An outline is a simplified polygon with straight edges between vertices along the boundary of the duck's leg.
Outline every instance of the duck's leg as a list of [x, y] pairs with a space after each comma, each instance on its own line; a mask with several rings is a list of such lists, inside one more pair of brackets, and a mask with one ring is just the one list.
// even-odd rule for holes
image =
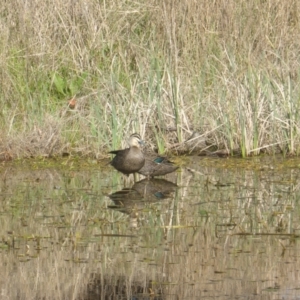
[[132, 181], [130, 175], [131, 174], [126, 174], [128, 175], [123, 175], [123, 183], [124, 187], [131, 187], [132, 183]]

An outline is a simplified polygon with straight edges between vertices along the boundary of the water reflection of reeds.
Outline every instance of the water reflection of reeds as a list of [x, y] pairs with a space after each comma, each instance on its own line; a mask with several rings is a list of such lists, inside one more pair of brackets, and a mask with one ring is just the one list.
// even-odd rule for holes
[[[93, 299], [93, 295], [99, 299], [129, 299], [134, 296], [138, 299], [201, 299], [209, 298], [232, 299], [236, 297], [251, 299], [297, 299], [299, 284], [298, 262], [299, 244], [299, 172], [297, 167], [260, 162], [257, 168], [251, 168], [243, 161], [227, 162], [221, 159], [192, 159], [189, 170], [168, 177], [168, 182], [177, 182], [178, 186], [157, 180], [163, 184], [152, 190], [151, 182], [142, 181], [140, 193], [132, 185], [123, 191], [122, 177], [111, 178], [116, 175], [105, 170], [76, 171], [36, 170], [23, 171], [12, 169], [1, 174], [0, 189], [1, 277], [0, 281], [1, 297], [9, 299]], [[130, 221], [132, 212], [137, 214], [137, 226], [133, 227]], [[113, 195], [115, 203], [106, 195]], [[138, 199], [131, 197], [138, 194]], [[107, 208], [114, 205], [116, 209]]]

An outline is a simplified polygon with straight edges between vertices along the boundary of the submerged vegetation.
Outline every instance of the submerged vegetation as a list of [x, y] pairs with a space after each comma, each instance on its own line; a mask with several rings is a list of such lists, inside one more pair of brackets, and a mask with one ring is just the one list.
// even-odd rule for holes
[[243, 156], [256, 155], [262, 152], [273, 153], [298, 154], [300, 149], [299, 78], [300, 25], [298, 1], [231, 1], [170, 1], [81, 1], [12, 1], [4, 1], [0, 10], [0, 41], [1, 126], [0, 159], [6, 159], [35, 156], [50, 156], [74, 153], [86, 156], [101, 157], [109, 150], [119, 148], [125, 137], [137, 131], [153, 146], [158, 147], [159, 153], [168, 150], [184, 152], [219, 151], [230, 154], [238, 152]]

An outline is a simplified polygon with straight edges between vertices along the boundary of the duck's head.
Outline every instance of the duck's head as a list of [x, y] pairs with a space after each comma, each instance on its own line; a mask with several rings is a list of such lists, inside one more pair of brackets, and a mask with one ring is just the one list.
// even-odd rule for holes
[[133, 134], [129, 137], [128, 143], [130, 147], [136, 147], [140, 148], [141, 146], [145, 145], [143, 140], [141, 138], [139, 134], [135, 133]]

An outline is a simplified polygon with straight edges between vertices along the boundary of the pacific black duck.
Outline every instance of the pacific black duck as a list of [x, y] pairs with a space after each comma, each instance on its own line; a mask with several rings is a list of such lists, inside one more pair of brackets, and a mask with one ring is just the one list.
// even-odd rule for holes
[[149, 154], [145, 154], [145, 161], [144, 166], [137, 172], [149, 178], [151, 177], [165, 175], [174, 171], [178, 169], [178, 166], [174, 165], [167, 157], [159, 156], [155, 154], [151, 154], [147, 153]]
[[111, 151], [108, 153], [115, 154], [115, 156], [110, 163], [115, 169], [127, 175], [134, 173], [140, 170], [144, 166], [145, 162], [145, 158], [143, 152], [141, 151], [141, 147], [144, 143], [139, 134], [135, 133], [130, 136], [128, 142], [129, 148], [118, 150]]

